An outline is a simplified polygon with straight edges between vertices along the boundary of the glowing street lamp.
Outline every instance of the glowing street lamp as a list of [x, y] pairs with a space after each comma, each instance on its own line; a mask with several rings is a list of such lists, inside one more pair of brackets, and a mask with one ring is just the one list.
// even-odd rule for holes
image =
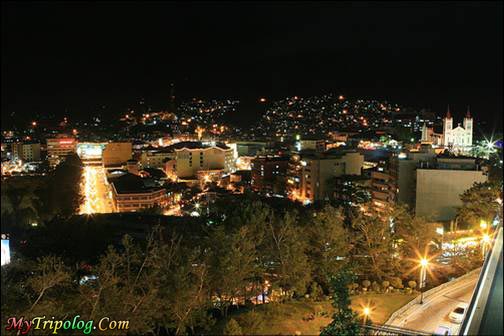
[[482, 220], [480, 222], [480, 228], [484, 230], [488, 227], [488, 223], [487, 225], [486, 221]]
[[421, 294], [420, 300], [420, 304], [423, 304], [423, 293], [422, 289], [425, 287], [426, 279], [426, 271], [429, 263], [427, 259], [425, 257], [420, 259], [420, 276], [419, 287]]
[[367, 320], [370, 314], [371, 314], [371, 310], [369, 306], [365, 306], [363, 309], [362, 313], [363, 315], [363, 326], [365, 326], [367, 322]]

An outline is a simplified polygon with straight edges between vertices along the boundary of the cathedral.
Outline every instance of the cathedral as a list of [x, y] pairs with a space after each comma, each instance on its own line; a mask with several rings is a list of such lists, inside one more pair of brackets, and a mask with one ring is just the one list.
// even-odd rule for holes
[[454, 129], [453, 124], [453, 120], [449, 107], [447, 113], [443, 121], [443, 130], [442, 134], [438, 134], [434, 133], [432, 128], [427, 128], [425, 124], [422, 130], [422, 141], [429, 141], [435, 144], [454, 149], [461, 150], [463, 151], [472, 147], [473, 127], [473, 119], [468, 108], [466, 115], [463, 120], [463, 124], [458, 123]]
[[453, 119], [451, 115], [449, 108], [446, 116], [443, 120], [443, 144], [445, 147], [462, 148], [472, 147], [473, 124], [473, 118], [471, 117], [469, 107], [463, 121], [463, 126], [459, 123], [457, 127], [453, 128]]

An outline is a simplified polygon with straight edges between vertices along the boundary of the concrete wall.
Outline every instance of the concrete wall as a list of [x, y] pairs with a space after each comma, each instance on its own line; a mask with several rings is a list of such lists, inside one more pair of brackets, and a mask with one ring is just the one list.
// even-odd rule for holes
[[112, 143], [107, 143], [103, 151], [102, 158], [103, 164], [104, 166], [111, 165], [118, 165], [124, 163], [132, 158], [132, 144], [129, 142], [110, 142]]
[[457, 208], [461, 206], [460, 196], [463, 192], [472, 187], [475, 182], [487, 182], [487, 177], [482, 171], [464, 170], [423, 169], [417, 169], [416, 194], [416, 215], [428, 217], [433, 220], [445, 221], [452, 220], [455, 216]]

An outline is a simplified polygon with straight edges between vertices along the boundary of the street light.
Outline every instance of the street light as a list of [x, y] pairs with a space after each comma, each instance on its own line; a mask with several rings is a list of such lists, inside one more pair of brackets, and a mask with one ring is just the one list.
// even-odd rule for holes
[[368, 316], [370, 315], [371, 311], [370, 307], [367, 306], [363, 308], [363, 326], [365, 326], [367, 322]]
[[488, 225], [485, 220], [481, 220], [480, 223], [480, 228], [484, 230], [485, 229], [486, 229]]
[[422, 289], [425, 287], [426, 277], [426, 270], [428, 266], [429, 263], [427, 259], [425, 258], [421, 258], [420, 261], [420, 280], [419, 287], [421, 295], [420, 300], [420, 304], [423, 304], [423, 293]]

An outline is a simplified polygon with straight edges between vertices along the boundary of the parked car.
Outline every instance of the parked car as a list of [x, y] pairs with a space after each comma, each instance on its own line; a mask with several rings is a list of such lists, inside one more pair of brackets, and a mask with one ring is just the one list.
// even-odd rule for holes
[[464, 303], [460, 303], [449, 315], [449, 319], [451, 322], [459, 324], [462, 323], [463, 318], [467, 309], [468, 305]]

